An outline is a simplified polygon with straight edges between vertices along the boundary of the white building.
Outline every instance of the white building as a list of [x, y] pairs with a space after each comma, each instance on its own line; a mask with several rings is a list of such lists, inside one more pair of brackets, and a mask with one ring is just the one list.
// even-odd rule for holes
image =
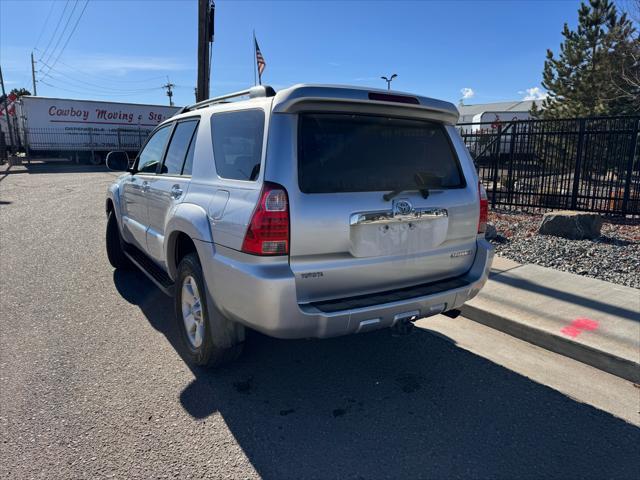
[[522, 101], [513, 101], [490, 103], [470, 105], [458, 105], [460, 116], [458, 123], [478, 123], [487, 122], [491, 123], [506, 122], [513, 120], [526, 120], [531, 118], [529, 112], [535, 102], [538, 107], [541, 107], [542, 100], [524, 100]]

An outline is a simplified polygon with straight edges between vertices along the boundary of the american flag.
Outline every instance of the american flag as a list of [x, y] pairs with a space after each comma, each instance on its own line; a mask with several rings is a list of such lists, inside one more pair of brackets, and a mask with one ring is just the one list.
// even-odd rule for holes
[[258, 45], [257, 41], [254, 36], [255, 48], [257, 65], [259, 78], [261, 84], [261, 76], [266, 66], [266, 63]]

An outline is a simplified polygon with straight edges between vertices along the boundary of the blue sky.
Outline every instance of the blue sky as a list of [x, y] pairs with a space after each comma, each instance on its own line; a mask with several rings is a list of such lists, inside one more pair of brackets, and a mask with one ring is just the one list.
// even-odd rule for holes
[[[575, 26], [579, 0], [485, 1], [245, 1], [217, 0], [211, 95], [242, 89], [253, 82], [252, 30], [254, 29], [267, 63], [262, 82], [278, 88], [301, 82], [331, 83], [386, 87], [380, 76], [398, 73], [393, 88], [457, 102], [468, 88], [466, 103], [480, 103], [524, 98], [528, 89], [539, 87], [546, 48], [558, 51], [563, 23]], [[38, 95], [165, 104], [168, 100], [161, 86], [168, 78], [175, 84], [174, 99], [177, 105], [193, 102], [196, 75], [197, 1], [134, 1], [90, 0], [71, 38], [66, 42], [87, 0], [24, 1], [0, 0], [0, 59], [7, 88], [31, 87], [29, 55], [33, 48], [38, 61]]]

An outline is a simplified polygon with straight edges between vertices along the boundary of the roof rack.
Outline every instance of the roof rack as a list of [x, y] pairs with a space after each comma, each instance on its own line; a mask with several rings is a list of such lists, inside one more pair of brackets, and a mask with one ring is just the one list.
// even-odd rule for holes
[[228, 100], [238, 97], [247, 96], [250, 98], [270, 97], [275, 96], [275, 91], [271, 86], [261, 85], [255, 86], [248, 89], [208, 99], [194, 104], [183, 107], [176, 115], [190, 111], [202, 108], [219, 103], [224, 103]]

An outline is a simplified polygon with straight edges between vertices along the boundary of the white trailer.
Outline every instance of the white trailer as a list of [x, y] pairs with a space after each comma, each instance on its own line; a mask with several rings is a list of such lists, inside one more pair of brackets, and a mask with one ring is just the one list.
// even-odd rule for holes
[[499, 124], [505, 125], [512, 121], [523, 120], [528, 120], [533, 119], [528, 111], [486, 111], [481, 113], [480, 113], [473, 116], [472, 121], [475, 125], [472, 126], [472, 131], [490, 128], [497, 128], [498, 123]]
[[168, 106], [41, 97], [23, 96], [17, 103], [17, 110], [20, 139], [24, 148], [30, 156], [41, 156], [68, 157], [88, 160], [94, 163], [101, 163], [109, 150], [124, 150], [132, 154], [136, 153], [152, 129], [160, 122], [174, 115], [180, 108]]

